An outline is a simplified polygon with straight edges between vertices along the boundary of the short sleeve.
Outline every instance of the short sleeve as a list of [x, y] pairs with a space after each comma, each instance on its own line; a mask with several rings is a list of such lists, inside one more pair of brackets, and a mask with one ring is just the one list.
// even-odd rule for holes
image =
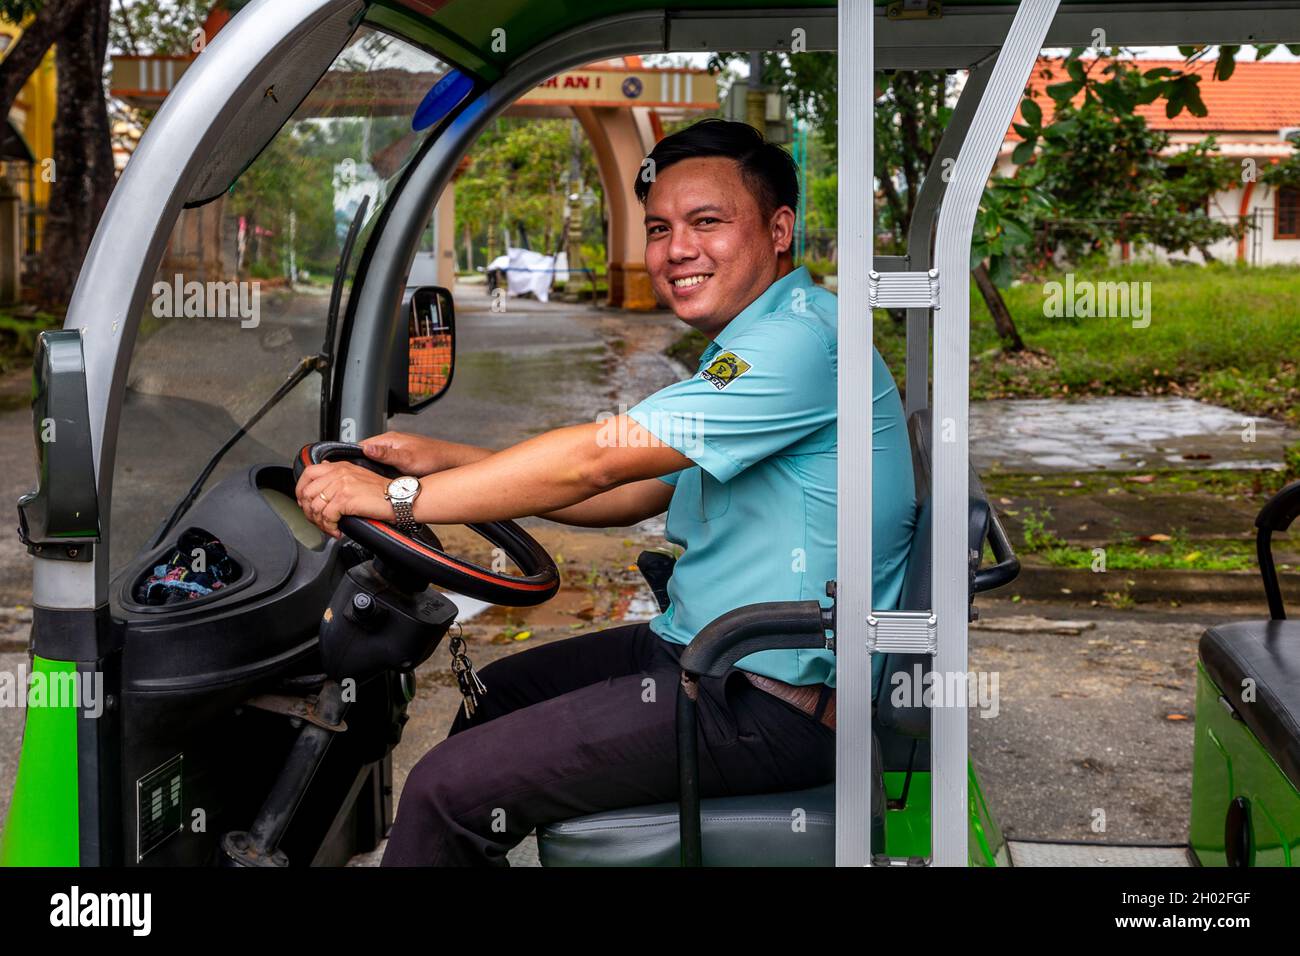
[[678, 482], [681, 472], [677, 471], [658, 477], [659, 480], [671, 486], [676, 486]]
[[726, 482], [758, 462], [786, 448], [836, 420], [836, 372], [833, 350], [827, 339], [804, 318], [785, 313], [773, 313], [728, 340], [725, 345], [696, 376], [661, 389], [628, 411], [628, 417], [694, 462], [719, 482]]

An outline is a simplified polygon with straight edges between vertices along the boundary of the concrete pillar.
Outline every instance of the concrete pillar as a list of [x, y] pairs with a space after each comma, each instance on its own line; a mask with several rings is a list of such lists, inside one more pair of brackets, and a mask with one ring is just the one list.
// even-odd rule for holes
[[643, 212], [632, 187], [645, 156], [653, 144], [643, 142], [632, 110], [607, 107], [574, 107], [573, 111], [591, 142], [605, 195], [608, 218], [607, 253], [608, 305], [636, 311], [648, 311], [658, 307], [644, 261], [645, 238]]
[[454, 178], [444, 189], [440, 196], [434, 212], [434, 230], [435, 248], [437, 255], [437, 285], [450, 290], [454, 289], [457, 264], [455, 250], [456, 237], [455, 226], [455, 183]]

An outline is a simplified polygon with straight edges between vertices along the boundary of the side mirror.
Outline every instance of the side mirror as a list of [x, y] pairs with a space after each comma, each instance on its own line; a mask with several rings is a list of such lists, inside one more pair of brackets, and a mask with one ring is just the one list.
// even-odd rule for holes
[[37, 457], [38, 489], [19, 498], [19, 538], [32, 555], [60, 560], [90, 561], [92, 544], [100, 539], [99, 504], [93, 463], [85, 368], [80, 331], [58, 330], [41, 333], [34, 361], [34, 396], [32, 405]]
[[450, 386], [454, 365], [455, 345], [454, 305], [451, 293], [443, 287], [422, 286], [409, 290], [403, 306], [406, 321], [398, 324], [390, 369], [388, 415], [417, 413], [442, 396]]

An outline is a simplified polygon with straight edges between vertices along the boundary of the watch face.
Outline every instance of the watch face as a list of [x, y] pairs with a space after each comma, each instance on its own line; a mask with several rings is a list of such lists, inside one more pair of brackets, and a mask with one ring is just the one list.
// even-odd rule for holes
[[402, 477], [391, 482], [388, 489], [389, 497], [396, 499], [409, 499], [415, 496], [419, 489], [419, 485], [418, 480], [412, 477]]

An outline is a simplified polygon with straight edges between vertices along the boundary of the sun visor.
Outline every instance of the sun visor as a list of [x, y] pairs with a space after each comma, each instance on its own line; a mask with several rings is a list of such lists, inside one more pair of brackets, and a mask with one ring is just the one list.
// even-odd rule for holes
[[303, 102], [340, 53], [359, 25], [365, 4], [359, 0], [339, 11], [302, 38], [279, 60], [242, 105], [238, 114], [210, 155], [188, 195], [185, 205], [189, 208], [203, 205], [223, 195], [270, 142]]

